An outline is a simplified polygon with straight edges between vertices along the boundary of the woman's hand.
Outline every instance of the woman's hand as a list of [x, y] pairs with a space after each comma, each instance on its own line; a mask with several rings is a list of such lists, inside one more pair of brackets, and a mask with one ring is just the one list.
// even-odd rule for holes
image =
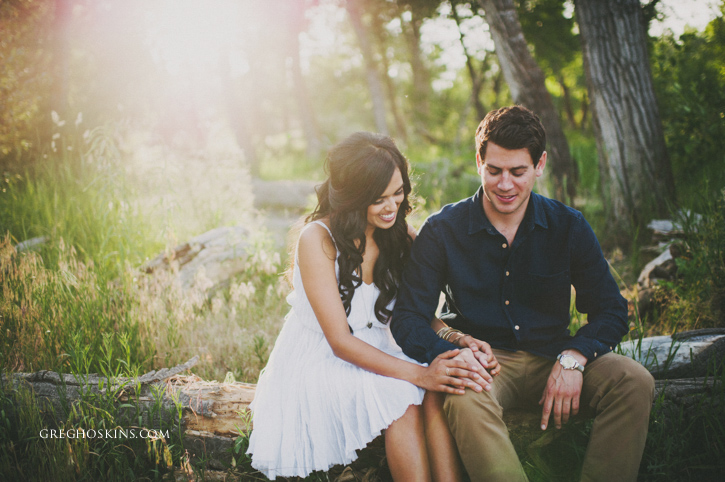
[[453, 394], [463, 394], [466, 387], [478, 392], [482, 391], [484, 386], [488, 385], [477, 371], [475, 367], [460, 359], [461, 350], [455, 349], [443, 353], [436, 357], [428, 367], [422, 367], [422, 374], [419, 378], [417, 385], [427, 390]]
[[492, 377], [499, 374], [501, 367], [492, 351], [490, 345], [486, 342], [477, 339], [468, 334], [455, 339], [455, 344], [463, 348], [470, 348], [476, 358]]

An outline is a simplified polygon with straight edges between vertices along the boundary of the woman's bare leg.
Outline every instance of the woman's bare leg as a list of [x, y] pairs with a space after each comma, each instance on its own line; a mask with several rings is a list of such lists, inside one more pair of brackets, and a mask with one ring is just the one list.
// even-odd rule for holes
[[402, 417], [391, 424], [385, 431], [385, 448], [388, 465], [392, 476], [395, 481], [418, 481], [427, 482], [431, 480], [425, 437], [423, 411], [421, 406], [411, 405]]
[[450, 432], [446, 418], [443, 412], [444, 393], [427, 391], [425, 395], [423, 405], [425, 421], [425, 434], [433, 480], [437, 482], [458, 482], [463, 480], [464, 469], [454, 440]]

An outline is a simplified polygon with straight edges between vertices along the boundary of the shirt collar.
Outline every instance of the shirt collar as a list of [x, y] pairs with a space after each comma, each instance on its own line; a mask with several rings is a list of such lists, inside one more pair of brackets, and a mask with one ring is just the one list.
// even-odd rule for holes
[[[469, 210], [469, 225], [468, 234], [471, 235], [483, 230], [485, 230], [491, 234], [495, 234], [498, 232], [485, 215], [482, 202], [483, 188], [479, 187], [476, 193], [469, 199], [470, 203]], [[536, 225], [540, 226], [545, 229], [548, 229], [548, 223], [541, 196], [532, 191], [525, 216], [522, 222], [528, 231], [532, 229]]]
[[536, 193], [532, 192], [531, 195], [529, 205], [527, 209], [533, 210], [533, 219], [535, 224], [545, 229], [548, 229], [548, 223], [543, 201], [544, 198], [540, 195]]

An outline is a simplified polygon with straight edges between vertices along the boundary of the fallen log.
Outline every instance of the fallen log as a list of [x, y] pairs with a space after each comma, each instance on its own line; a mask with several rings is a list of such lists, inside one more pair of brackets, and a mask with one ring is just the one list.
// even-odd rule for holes
[[210, 468], [221, 470], [231, 464], [231, 447], [235, 438], [249, 429], [244, 422], [243, 416], [254, 396], [255, 385], [240, 383], [221, 383], [205, 381], [194, 375], [179, 375], [194, 366], [198, 361], [198, 355], [185, 363], [172, 368], [153, 371], [137, 378], [107, 378], [96, 374], [84, 375], [60, 374], [48, 371], [3, 375], [3, 385], [9, 385], [15, 390], [26, 388], [32, 391], [40, 409], [49, 425], [65, 420], [76, 405], [82, 401], [91, 402], [105, 396], [114, 398], [114, 402], [119, 408], [119, 423], [135, 425], [139, 413], [145, 428], [153, 429], [171, 426], [183, 432], [184, 446], [193, 457], [205, 457]]
[[[187, 362], [172, 368], [154, 371], [137, 378], [108, 379], [97, 375], [78, 376], [44, 371], [30, 374], [18, 373], [3, 376], [3, 383], [10, 382], [15, 389], [24, 386], [32, 390], [41, 408], [59, 420], [67, 416], [69, 408], [89, 394], [113, 396], [119, 405], [138, 407], [138, 411], [127, 407], [128, 412], [141, 413], [147, 428], [160, 428], [162, 423], [171, 423], [183, 432], [184, 446], [192, 457], [202, 457], [212, 469], [223, 470], [232, 464], [231, 448], [235, 438], [252, 429], [247, 409], [254, 397], [255, 385], [237, 382], [227, 383], [205, 381], [194, 375], [181, 375], [197, 363], [197, 356]], [[725, 332], [716, 330], [685, 333], [672, 337], [644, 338], [638, 347], [623, 343], [623, 351], [639, 359], [656, 374], [694, 373], [707, 366], [708, 360], [717, 355], [722, 364], [725, 342]], [[708, 377], [704, 374], [698, 378], [663, 379], [656, 382], [656, 391], [661, 403], [667, 403], [689, 407], [716, 389], [722, 390], [722, 379]], [[517, 450], [529, 450], [548, 444], [553, 438], [552, 429], [542, 434], [540, 427], [540, 413], [513, 410], [505, 412], [504, 417]], [[385, 448], [380, 440], [376, 440], [361, 461], [362, 465], [379, 464]]]
[[635, 359], [648, 369], [658, 379], [670, 379], [704, 377], [717, 365], [721, 365], [725, 359], [725, 328], [714, 328], [689, 331], [669, 336], [657, 336], [619, 343], [619, 349], [622, 354]]

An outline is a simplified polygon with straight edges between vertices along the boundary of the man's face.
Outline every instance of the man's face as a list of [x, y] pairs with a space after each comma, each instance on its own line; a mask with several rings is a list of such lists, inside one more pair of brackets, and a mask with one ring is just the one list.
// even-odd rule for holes
[[519, 214], [523, 215], [536, 179], [542, 175], [546, 160], [546, 152], [543, 153], [536, 168], [527, 148], [512, 150], [505, 149], [493, 143], [489, 142], [486, 149], [485, 159], [481, 159], [477, 152], [477, 161], [478, 171], [481, 177], [484, 194], [483, 204], [486, 215], [505, 216]]

